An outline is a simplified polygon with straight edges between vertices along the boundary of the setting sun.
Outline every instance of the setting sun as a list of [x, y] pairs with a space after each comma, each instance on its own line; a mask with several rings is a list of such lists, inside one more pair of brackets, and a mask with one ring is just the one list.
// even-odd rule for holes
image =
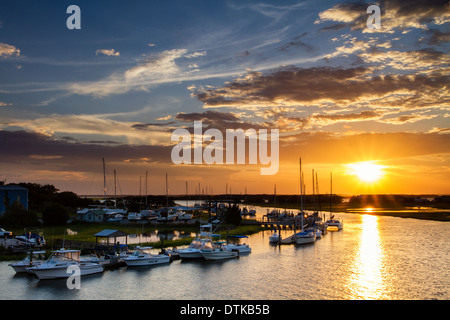
[[369, 161], [365, 162], [354, 163], [346, 165], [348, 169], [348, 173], [352, 175], [356, 175], [361, 181], [366, 182], [374, 182], [380, 179], [384, 174], [384, 170], [385, 166], [372, 163], [373, 162]]

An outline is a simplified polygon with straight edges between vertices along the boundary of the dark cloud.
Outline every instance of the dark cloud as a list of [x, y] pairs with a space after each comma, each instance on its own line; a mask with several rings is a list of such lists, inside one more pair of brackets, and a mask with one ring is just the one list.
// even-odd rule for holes
[[63, 170], [86, 171], [94, 170], [101, 159], [105, 158], [112, 162], [122, 162], [128, 159], [133, 159], [150, 158], [156, 161], [166, 162], [170, 162], [170, 153], [171, 147], [159, 146], [129, 145], [121, 145], [106, 141], [90, 141], [89, 143], [69, 142], [68, 139], [57, 140], [45, 135], [38, 133], [22, 131], [8, 131], [0, 130], [0, 150], [8, 150], [3, 152], [0, 161], [2, 163], [25, 163], [31, 165], [38, 163], [39, 159], [45, 159], [55, 164], [52, 170]]
[[[319, 14], [319, 22], [328, 21], [344, 22], [354, 30], [367, 28], [366, 24], [368, 16], [366, 12], [369, 5], [374, 4], [379, 5], [381, 12], [381, 24], [382, 28], [381, 32], [396, 29], [416, 28], [420, 25], [432, 23], [440, 19], [446, 19], [446, 15], [450, 9], [450, 3], [446, 0], [413, 0], [409, 1], [399, 0], [382, 0], [377, 3], [369, 2], [347, 2], [338, 4], [329, 9], [324, 11]], [[333, 29], [332, 25], [329, 29]]]
[[379, 97], [399, 91], [407, 91], [413, 94], [432, 93], [445, 89], [449, 82], [449, 77], [444, 75], [425, 76], [419, 75], [401, 75], [371, 76], [368, 69], [363, 67], [349, 68], [314, 67], [305, 69], [294, 67], [290, 67], [267, 74], [254, 73], [244, 78], [227, 83], [224, 87], [218, 88], [198, 90], [193, 95], [209, 106], [243, 106], [247, 104], [278, 105], [280, 101], [292, 103], [306, 103], [323, 100], [338, 102], [349, 102], [366, 97]]

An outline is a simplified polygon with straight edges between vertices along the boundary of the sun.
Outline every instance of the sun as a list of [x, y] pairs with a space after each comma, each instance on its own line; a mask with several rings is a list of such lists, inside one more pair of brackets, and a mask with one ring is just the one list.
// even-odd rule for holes
[[385, 166], [373, 163], [373, 161], [365, 161], [367, 162], [362, 162], [347, 164], [348, 172], [349, 174], [357, 176], [361, 181], [368, 183], [375, 182], [379, 180], [383, 177], [384, 173]]

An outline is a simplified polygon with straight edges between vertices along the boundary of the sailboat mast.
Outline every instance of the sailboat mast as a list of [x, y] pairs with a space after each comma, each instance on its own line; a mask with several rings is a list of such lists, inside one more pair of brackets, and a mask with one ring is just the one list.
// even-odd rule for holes
[[145, 182], [145, 195], [146, 193], [145, 200], [145, 209], [148, 209], [148, 191], [147, 187], [148, 185], [147, 181], [148, 183], [147, 177], [148, 179], [148, 171], [146, 171]]
[[166, 172], [166, 206], [168, 209], [168, 176]]
[[330, 172], [330, 218], [332, 214], [332, 172]]
[[117, 199], [116, 184], [116, 171], [114, 168], [114, 189], [115, 199], [115, 203], [114, 207], [117, 208]]
[[107, 203], [106, 188], [106, 175], [105, 162], [104, 158], [102, 158], [103, 166], [104, 185], [104, 196], [105, 208], [107, 207]]

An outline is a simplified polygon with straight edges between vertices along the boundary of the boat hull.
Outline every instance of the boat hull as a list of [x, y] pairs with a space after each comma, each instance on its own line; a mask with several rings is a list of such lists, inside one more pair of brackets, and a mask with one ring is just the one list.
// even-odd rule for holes
[[209, 251], [207, 252], [203, 252], [201, 253], [202, 255], [205, 260], [211, 260], [213, 261], [218, 260], [222, 260], [234, 258], [238, 257], [239, 253], [238, 251]]
[[295, 239], [295, 243], [301, 245], [301, 244], [305, 244], [314, 243], [316, 239], [315, 237], [296, 237]]
[[68, 273], [68, 268], [71, 266], [78, 266], [80, 269], [80, 275], [83, 276], [92, 274], [101, 273], [104, 271], [104, 267], [102, 265], [95, 263], [86, 264], [78, 265], [77, 264], [61, 266], [42, 266], [28, 269], [35, 274], [38, 278], [43, 280], [48, 279], [67, 278], [74, 274], [70, 270]]
[[203, 258], [202, 253], [201, 255], [200, 250], [179, 250], [178, 253], [180, 257], [180, 259], [199, 259]]
[[146, 266], [162, 264], [170, 263], [170, 256], [167, 256], [164, 255], [160, 256], [156, 256], [140, 258], [135, 258], [131, 257], [124, 259], [125, 262], [127, 266], [133, 267]]

